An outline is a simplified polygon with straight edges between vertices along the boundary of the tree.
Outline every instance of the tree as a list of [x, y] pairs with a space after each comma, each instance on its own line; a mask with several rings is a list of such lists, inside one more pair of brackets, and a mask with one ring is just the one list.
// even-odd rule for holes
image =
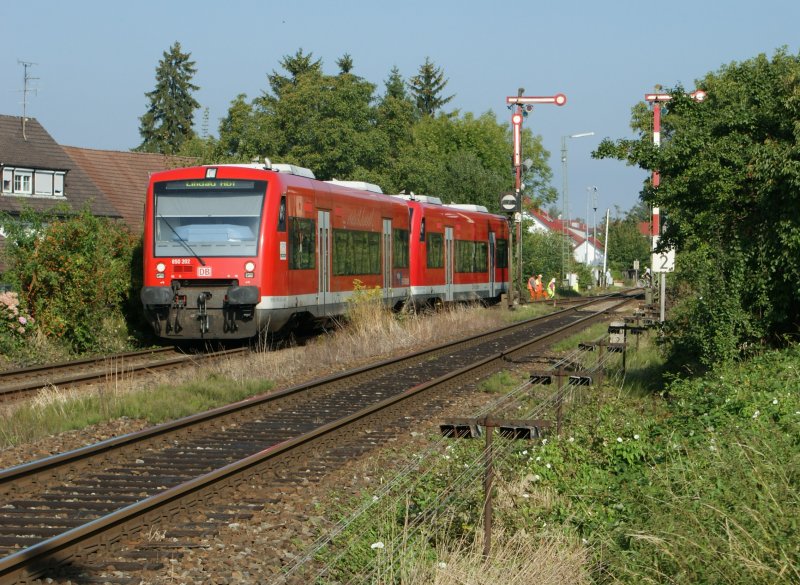
[[412, 130], [418, 118], [415, 106], [405, 90], [405, 83], [396, 65], [390, 72], [389, 78], [385, 82], [385, 91], [376, 108], [376, 127], [385, 137], [388, 149], [386, 165], [382, 170], [380, 182], [388, 191], [398, 191], [404, 187], [395, 180], [396, 176], [392, 171], [397, 165], [402, 151], [412, 141]]
[[644, 273], [644, 268], [650, 264], [650, 244], [649, 237], [644, 235], [639, 232], [637, 215], [629, 215], [624, 219], [611, 219], [608, 230], [608, 262], [611, 269], [619, 271], [633, 269], [634, 261], [638, 260], [640, 264], [640, 272]]
[[143, 140], [141, 144], [136, 150], [147, 152], [157, 152], [167, 154], [177, 154], [185, 142], [195, 137], [193, 126], [194, 111], [201, 106], [191, 94], [200, 88], [190, 82], [196, 72], [195, 62], [190, 60], [190, 53], [183, 53], [179, 42], [175, 42], [164, 55], [156, 70], [156, 86], [154, 90], [145, 94], [150, 104], [147, 111], [140, 119], [140, 134]]
[[422, 115], [431, 116], [443, 106], [451, 101], [454, 96], [443, 97], [442, 93], [448, 82], [441, 68], [437, 68], [433, 62], [426, 56], [425, 64], [421, 65], [418, 74], [410, 79], [409, 86], [413, 98], [418, 110]]
[[[470, 113], [461, 116], [457, 111], [455, 114], [421, 118], [413, 127], [411, 139], [404, 147], [393, 171], [393, 183], [401, 189], [438, 196], [447, 201], [483, 205], [491, 210], [499, 211], [499, 194], [513, 188], [514, 178], [509, 159], [511, 148], [511, 134], [507, 125], [498, 123], [493, 113], [489, 112], [477, 117]], [[527, 195], [537, 206], [554, 200], [557, 195], [554, 189], [546, 187], [551, 171], [546, 162], [548, 154], [541, 146], [540, 137], [535, 137], [528, 131], [523, 132], [523, 149], [534, 162], [529, 173]]]
[[[322, 74], [322, 63], [321, 59], [313, 60], [313, 53], [304, 54], [302, 47], [292, 56], [286, 55], [282, 58], [280, 63], [283, 68], [290, 76], [287, 76], [273, 70], [272, 74], [268, 75], [268, 79], [270, 87], [276, 100], [281, 98], [284, 88], [296, 85], [300, 77], [306, 74]], [[352, 68], [352, 60], [350, 65]]]
[[340, 70], [340, 74], [348, 74], [352, 71], [354, 64], [352, 57], [349, 53], [345, 53], [342, 57], [337, 60], [336, 63]]
[[698, 81], [697, 86], [708, 91], [707, 100], [695, 104], [680, 86], [673, 89], [662, 120], [662, 147], [651, 146], [643, 104], [634, 110], [634, 123], [640, 130], [639, 140], [603, 141], [595, 156], [620, 158], [648, 170], [659, 169], [662, 180], [658, 190], [646, 183], [642, 196], [647, 204], [660, 206], [667, 214], [662, 237], [663, 246], [677, 248], [676, 290], [683, 291], [682, 301], [671, 317], [669, 333], [675, 355], [697, 356], [704, 365], [735, 358], [751, 347], [797, 335], [800, 316], [800, 224], [796, 211], [800, 202], [800, 153], [796, 122], [800, 117], [800, 100], [797, 93], [800, 59], [781, 49], [770, 59], [763, 54], [741, 63], [732, 63]]

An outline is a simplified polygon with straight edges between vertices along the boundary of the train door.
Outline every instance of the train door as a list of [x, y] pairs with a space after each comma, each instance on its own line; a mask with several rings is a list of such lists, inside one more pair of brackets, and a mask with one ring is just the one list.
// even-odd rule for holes
[[495, 233], [490, 231], [489, 234], [489, 248], [488, 252], [489, 262], [489, 280], [488, 284], [489, 288], [489, 297], [492, 298], [496, 296], [495, 287], [495, 280], [496, 276], [495, 272], [496, 262], [495, 258], [496, 246]]
[[384, 298], [388, 300], [392, 297], [392, 267], [393, 263], [392, 254], [392, 220], [383, 218], [382, 248], [383, 266], [383, 280]]
[[318, 232], [317, 236], [318, 242], [318, 299], [319, 317], [328, 314], [327, 304], [330, 302], [330, 241], [331, 236], [330, 231], [330, 212], [326, 211], [318, 210]]
[[445, 227], [445, 301], [453, 301], [454, 251], [454, 244], [453, 227]]

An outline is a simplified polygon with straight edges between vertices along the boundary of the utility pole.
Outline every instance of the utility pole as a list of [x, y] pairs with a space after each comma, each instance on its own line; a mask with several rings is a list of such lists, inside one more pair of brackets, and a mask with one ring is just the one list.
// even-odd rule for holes
[[574, 139], [584, 137], [593, 136], [595, 132], [591, 131], [562, 136], [561, 140], [562, 182], [562, 212], [561, 221], [563, 237], [562, 240], [562, 286], [569, 287], [567, 273], [570, 263], [569, 259], [572, 255], [571, 236], [569, 235], [570, 223], [569, 190], [568, 186], [567, 143], [568, 138]]
[[515, 179], [515, 194], [519, 203], [515, 218], [517, 237], [517, 258], [518, 264], [517, 275], [518, 281], [517, 290], [522, 291], [521, 268], [522, 264], [521, 231], [522, 209], [522, 170], [521, 133], [523, 120], [533, 108], [533, 104], [554, 104], [558, 106], [566, 105], [567, 97], [560, 93], [553, 96], [523, 96], [524, 88], [519, 88], [517, 96], [507, 96], [506, 102], [509, 109], [513, 109], [512, 120], [513, 144], [513, 164]]

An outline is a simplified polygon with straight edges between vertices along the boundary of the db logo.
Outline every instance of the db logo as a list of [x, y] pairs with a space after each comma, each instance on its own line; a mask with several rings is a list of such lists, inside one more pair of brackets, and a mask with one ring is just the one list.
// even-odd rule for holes
[[212, 275], [212, 268], [209, 266], [199, 266], [197, 269], [197, 276], [200, 277], [211, 277]]

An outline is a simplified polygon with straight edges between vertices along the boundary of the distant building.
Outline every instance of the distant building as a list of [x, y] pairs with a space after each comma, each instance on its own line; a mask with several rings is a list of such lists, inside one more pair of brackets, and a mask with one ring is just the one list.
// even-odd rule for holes
[[[150, 175], [154, 172], [195, 164], [195, 159], [157, 154], [89, 149], [59, 145], [35, 118], [26, 118], [0, 115], [0, 173], [2, 180], [0, 187], [0, 211], [18, 216], [25, 208], [37, 211], [49, 211], [65, 205], [76, 213], [87, 207], [93, 215], [124, 221], [135, 235], [142, 232], [144, 202]], [[0, 273], [5, 269], [2, 252], [6, 240], [0, 227]]]
[[[26, 209], [37, 211], [50, 211], [65, 205], [71, 210], [79, 211], [87, 206], [94, 215], [112, 218], [122, 218], [119, 212], [102, 191], [35, 119], [0, 115], [0, 173], [2, 177], [0, 188], [0, 211], [16, 216]], [[4, 269], [1, 252], [5, 244], [4, 234], [0, 230], [0, 272]]]
[[547, 213], [541, 210], [532, 210], [523, 214], [523, 218], [532, 221], [529, 231], [534, 232], [539, 231], [563, 233], [569, 237], [571, 244], [573, 257], [576, 262], [592, 266], [599, 267], [603, 266], [604, 254], [603, 244], [591, 235], [586, 239], [587, 227], [585, 223], [574, 220], [567, 221], [550, 217]]

